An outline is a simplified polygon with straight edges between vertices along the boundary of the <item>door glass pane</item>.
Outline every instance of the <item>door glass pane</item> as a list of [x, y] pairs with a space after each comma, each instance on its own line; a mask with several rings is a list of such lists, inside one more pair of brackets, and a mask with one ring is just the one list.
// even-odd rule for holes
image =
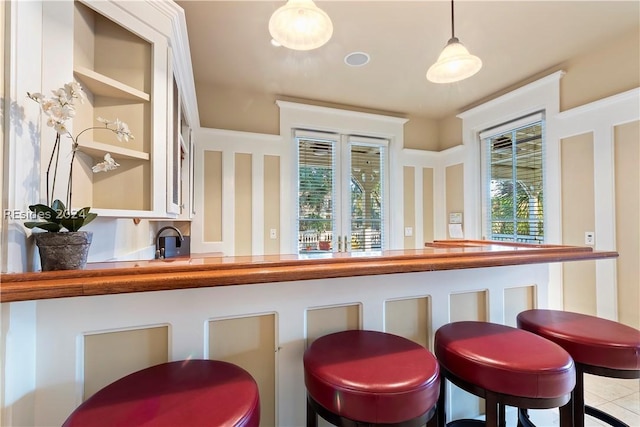
[[335, 159], [336, 141], [299, 138], [298, 143], [299, 158], [298, 219], [298, 249], [300, 254], [331, 251], [333, 246], [332, 241], [336, 223], [335, 201], [336, 189], [336, 174]]
[[351, 217], [350, 221], [351, 235], [350, 247], [353, 252], [364, 251], [379, 251], [382, 247], [383, 202], [382, 195], [384, 146], [352, 143], [350, 151], [351, 163], [350, 171]]

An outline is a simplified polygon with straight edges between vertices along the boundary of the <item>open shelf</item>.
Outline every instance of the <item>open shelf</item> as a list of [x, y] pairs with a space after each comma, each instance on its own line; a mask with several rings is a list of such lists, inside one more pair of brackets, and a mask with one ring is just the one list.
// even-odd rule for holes
[[128, 159], [149, 160], [149, 153], [143, 152], [122, 147], [98, 142], [92, 141], [87, 142], [80, 142], [78, 145], [78, 150], [94, 158], [102, 159], [106, 153], [110, 153], [113, 159]]
[[85, 87], [95, 95], [105, 96], [115, 98], [139, 101], [150, 101], [150, 95], [146, 93], [85, 67], [77, 66], [74, 69], [74, 73], [83, 86]]

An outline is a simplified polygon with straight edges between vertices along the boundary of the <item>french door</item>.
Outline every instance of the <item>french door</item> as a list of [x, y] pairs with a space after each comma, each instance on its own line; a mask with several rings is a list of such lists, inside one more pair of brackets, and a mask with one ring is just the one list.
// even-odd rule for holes
[[336, 252], [368, 252], [379, 251], [385, 248], [386, 195], [387, 191], [386, 172], [388, 141], [384, 139], [305, 131], [296, 131], [295, 137], [298, 154], [298, 182], [297, 225], [298, 251], [302, 254], [318, 254]]

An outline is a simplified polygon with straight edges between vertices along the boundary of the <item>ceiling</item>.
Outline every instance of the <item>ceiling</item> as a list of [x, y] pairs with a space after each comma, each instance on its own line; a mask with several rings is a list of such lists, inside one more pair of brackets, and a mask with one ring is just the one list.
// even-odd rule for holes
[[[196, 89], [203, 84], [224, 86], [281, 97], [310, 100], [379, 111], [438, 119], [451, 114], [596, 47], [601, 48], [640, 27], [640, 1], [500, 1], [460, 0], [455, 2], [455, 34], [470, 51], [482, 59], [483, 67], [478, 74], [461, 82], [441, 85], [427, 81], [425, 74], [451, 36], [450, 2], [437, 0], [413, 1], [315, 1], [331, 17], [334, 27], [333, 37], [326, 45], [311, 51], [295, 51], [271, 45], [268, 24], [271, 14], [286, 1], [203, 1], [187, 0], [177, 2], [185, 11]], [[359, 51], [369, 53], [370, 63], [361, 67], [350, 67], [344, 64], [345, 55]]]

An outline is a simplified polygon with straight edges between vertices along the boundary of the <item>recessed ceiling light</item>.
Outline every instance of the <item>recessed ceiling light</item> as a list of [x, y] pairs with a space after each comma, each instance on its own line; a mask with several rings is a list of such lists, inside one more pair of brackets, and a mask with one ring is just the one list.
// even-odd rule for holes
[[276, 40], [275, 39], [271, 39], [270, 43], [273, 45], [271, 46], [280, 47], [283, 45]]
[[361, 52], [353, 52], [345, 56], [344, 61], [347, 65], [354, 67], [364, 66], [370, 61], [370, 57], [367, 53]]

